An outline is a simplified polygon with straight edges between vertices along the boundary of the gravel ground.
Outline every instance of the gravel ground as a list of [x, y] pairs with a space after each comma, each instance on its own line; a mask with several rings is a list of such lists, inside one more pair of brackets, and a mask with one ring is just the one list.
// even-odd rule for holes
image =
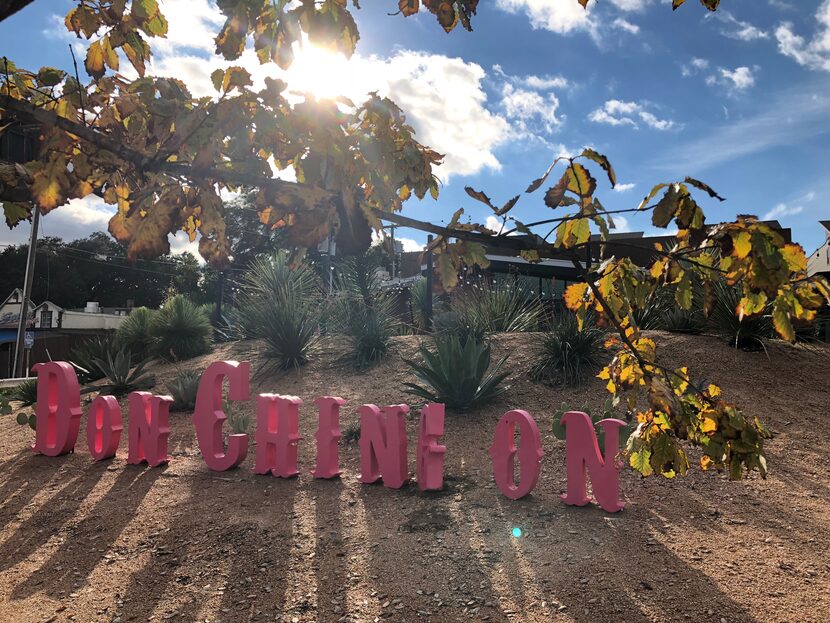
[[[52, 459], [31, 454], [32, 432], [7, 416], [0, 421], [0, 620], [13, 622], [235, 621], [530, 621], [714, 621], [830, 621], [830, 347], [808, 349], [775, 343], [763, 352], [734, 351], [714, 337], [655, 334], [665, 363], [690, 365], [693, 373], [721, 385], [726, 396], [766, 422], [777, 435], [768, 444], [769, 478], [730, 483], [717, 473], [694, 471], [683, 479], [642, 478], [626, 469], [620, 482], [627, 509], [612, 516], [595, 507], [569, 508], [558, 499], [565, 487], [564, 445], [549, 433], [552, 415], [561, 403], [599, 409], [607, 394], [596, 379], [576, 388], [554, 389], [528, 382], [527, 373], [538, 337], [531, 334], [497, 336], [495, 351], [510, 354], [511, 390], [501, 401], [474, 414], [446, 416], [446, 490], [424, 494], [411, 484], [398, 491], [358, 483], [359, 455], [356, 444], [341, 447], [342, 478], [332, 481], [313, 480], [315, 414], [313, 398], [336, 393], [349, 401], [341, 417], [343, 428], [356, 421], [355, 409], [361, 403], [393, 404], [408, 401], [401, 384], [408, 377], [400, 358], [414, 354], [419, 338], [396, 338], [395, 352], [376, 368], [359, 374], [339, 362], [342, 352], [328, 343], [305, 369], [276, 376], [260, 374], [251, 389], [302, 396], [300, 478], [284, 480], [252, 474], [253, 448], [239, 470], [209, 473], [199, 455], [188, 413], [171, 414], [170, 465], [154, 469], [126, 465], [126, 430], [116, 459], [93, 464], [80, 434], [77, 454]], [[512, 407], [531, 411], [542, 430], [545, 453], [540, 481], [532, 495], [514, 502], [500, 495], [492, 480], [488, 449], [498, 416]], [[187, 363], [200, 368], [221, 357], [261, 363], [256, 341], [221, 346], [213, 356]], [[410, 470], [414, 470], [416, 418], [409, 422]], [[155, 368], [161, 383], [176, 372], [172, 365]], [[513, 526], [522, 528], [522, 538], [510, 537]]]

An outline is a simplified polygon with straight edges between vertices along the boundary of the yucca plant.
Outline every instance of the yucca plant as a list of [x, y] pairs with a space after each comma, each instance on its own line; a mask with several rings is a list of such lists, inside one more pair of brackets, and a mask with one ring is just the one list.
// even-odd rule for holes
[[153, 346], [153, 338], [150, 331], [150, 326], [154, 311], [144, 307], [139, 307], [132, 310], [117, 329], [116, 334], [116, 341], [119, 347], [123, 347], [130, 351], [139, 359], [144, 359], [150, 356]]
[[239, 298], [239, 319], [241, 327], [247, 337], [264, 339], [266, 345], [265, 356], [275, 365], [282, 369], [301, 366], [305, 364], [317, 340], [321, 314], [321, 292], [318, 280], [312, 269], [305, 264], [291, 266], [286, 252], [280, 252], [269, 258], [261, 258], [254, 261], [243, 277]]
[[196, 370], [185, 370], [178, 373], [174, 379], [166, 383], [166, 387], [169, 394], [173, 397], [174, 401], [171, 407], [171, 411], [187, 411], [195, 408], [196, 399], [201, 378], [201, 373]]
[[555, 318], [549, 331], [542, 336], [536, 360], [529, 373], [534, 381], [567, 385], [575, 385], [594, 374], [601, 364], [601, 357], [605, 332], [594, 325], [591, 318], [586, 319], [581, 331], [574, 313], [565, 312]]
[[707, 321], [701, 310], [697, 309], [685, 310], [679, 307], [673, 307], [665, 313], [661, 324], [661, 328], [667, 331], [676, 333], [699, 334], [705, 329]]
[[144, 369], [148, 360], [141, 361], [133, 368], [131, 364], [132, 354], [122, 347], [113, 357], [111, 353], [107, 353], [106, 359], [94, 361], [96, 365], [104, 374], [108, 382], [93, 388], [103, 395], [113, 395], [119, 398], [133, 391], [150, 389], [155, 386], [155, 378], [144, 373]]
[[770, 315], [767, 310], [758, 315], [741, 318], [735, 313], [742, 296], [739, 286], [731, 286], [723, 281], [717, 281], [714, 286], [716, 298], [715, 303], [709, 316], [709, 325], [711, 329], [728, 340], [734, 347], [750, 350], [762, 349], [764, 340], [772, 338], [775, 334]]
[[97, 367], [96, 361], [105, 361], [108, 356], [113, 357], [119, 350], [114, 334], [108, 334], [103, 336], [95, 336], [76, 345], [70, 350], [70, 362], [75, 368], [81, 383], [87, 383], [104, 378], [106, 373]]
[[473, 334], [488, 334], [500, 332], [521, 332], [537, 330], [545, 309], [539, 299], [518, 283], [508, 282], [493, 285], [483, 280], [463, 288], [452, 301], [450, 306], [459, 316], [464, 326], [469, 327]]
[[484, 343], [474, 339], [468, 339], [463, 342], [456, 336], [449, 336], [438, 341], [434, 352], [422, 345], [419, 351], [423, 361], [404, 360], [420, 383], [406, 383], [406, 391], [427, 401], [444, 403], [447, 408], [462, 411], [474, 409], [496, 398], [508, 389], [503, 383], [509, 373], [500, 371], [508, 356], [503, 357], [491, 367], [491, 348], [489, 343]]
[[37, 378], [32, 378], [24, 381], [20, 384], [11, 389], [9, 397], [11, 400], [20, 402], [24, 406], [31, 406], [37, 402]]
[[399, 323], [394, 314], [394, 299], [383, 292], [376, 271], [377, 263], [367, 254], [346, 260], [341, 266], [338, 273], [332, 308], [333, 323], [335, 330], [344, 335], [349, 343], [352, 361], [357, 368], [364, 368], [377, 362], [387, 354], [391, 337], [395, 334]]
[[189, 359], [210, 352], [212, 340], [213, 328], [204, 310], [183, 295], [173, 295], [152, 317], [149, 324], [150, 334], [153, 340], [153, 355], [169, 361], [179, 361]]

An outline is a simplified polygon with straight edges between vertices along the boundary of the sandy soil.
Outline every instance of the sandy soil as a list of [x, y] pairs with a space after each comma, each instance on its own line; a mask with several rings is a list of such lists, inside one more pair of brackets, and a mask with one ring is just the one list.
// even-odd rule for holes
[[[400, 356], [414, 353], [417, 338], [398, 338], [394, 355], [370, 372], [358, 373], [336, 362], [338, 351], [328, 349], [304, 370], [256, 380], [253, 389], [300, 395], [306, 402], [301, 411], [301, 477], [288, 481], [252, 474], [253, 452], [238, 470], [211, 474], [200, 459], [188, 413], [171, 415], [170, 465], [155, 469], [126, 465], [126, 433], [116, 460], [93, 463], [80, 436], [77, 454], [56, 458], [36, 456], [28, 449], [34, 435], [11, 417], [0, 418], [0, 620], [18, 622], [231, 621], [715, 621], [829, 621], [830, 612], [830, 350], [773, 345], [767, 354], [735, 351], [714, 338], [656, 334], [667, 364], [689, 363], [695, 373], [721, 385], [727, 396], [767, 423], [777, 434], [767, 447], [771, 476], [730, 483], [718, 474], [695, 472], [680, 480], [643, 479], [626, 469], [621, 481], [627, 510], [612, 516], [595, 507], [569, 508], [558, 499], [564, 487], [564, 445], [549, 433], [552, 414], [561, 403], [598, 409], [606, 397], [599, 380], [567, 391], [532, 384], [526, 380], [535, 335], [500, 336], [496, 351], [511, 353], [512, 389], [507, 398], [473, 415], [447, 415], [446, 491], [423, 495], [412, 485], [397, 491], [357, 482], [359, 452], [355, 444], [341, 448], [342, 479], [320, 482], [307, 475], [313, 466], [314, 398], [326, 392], [347, 398], [343, 427], [355, 421], [355, 407], [364, 402], [391, 404], [408, 401], [400, 386], [406, 375]], [[532, 495], [515, 503], [500, 495], [493, 482], [487, 450], [498, 417], [509, 408], [529, 409], [543, 430], [545, 454], [540, 482]], [[258, 361], [256, 342], [221, 347], [217, 356]], [[414, 469], [415, 418], [410, 422], [410, 468]], [[157, 368], [161, 381], [175, 372], [171, 366]], [[522, 527], [523, 538], [511, 538], [512, 527]], [[191, 363], [204, 368], [209, 357]]]

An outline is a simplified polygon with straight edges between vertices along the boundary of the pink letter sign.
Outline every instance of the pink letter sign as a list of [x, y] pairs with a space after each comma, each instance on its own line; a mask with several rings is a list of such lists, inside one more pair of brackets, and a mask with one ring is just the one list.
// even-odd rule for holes
[[357, 410], [360, 415], [361, 433], [359, 444], [361, 457], [361, 483], [372, 483], [382, 478], [384, 486], [396, 489], [400, 488], [408, 480], [407, 451], [407, 442], [405, 416], [410, 410], [405, 403], [386, 407], [381, 411], [376, 405], [363, 405]]
[[154, 395], [149, 392], [136, 391], [128, 395], [129, 406], [128, 417], [128, 454], [127, 463], [132, 464], [139, 464], [145, 461], [153, 468], [169, 461], [168, 450], [169, 427], [168, 420], [169, 407], [173, 400], [172, 396], [160, 395]]
[[250, 363], [246, 362], [239, 363], [235, 361], [219, 361], [211, 364], [202, 375], [199, 385], [193, 417], [193, 421], [200, 450], [209, 469], [216, 471], [224, 471], [237, 466], [245, 459], [248, 449], [248, 434], [229, 434], [227, 441], [227, 452], [223, 446], [222, 427], [227, 418], [222, 409], [222, 398], [223, 380], [227, 377], [229, 385], [228, 398], [232, 400], [249, 400], [250, 396], [249, 381]]
[[[541, 461], [544, 455], [539, 430], [534, 420], [527, 411], [513, 410], [504, 414], [497, 425], [491, 450], [494, 477], [497, 485], [504, 495], [513, 500], [523, 497], [532, 491], [539, 478]], [[514, 464], [517, 454], [520, 462], [520, 477], [518, 486], [514, 481]], [[518, 450], [514, 442], [516, 426], [518, 426], [522, 441]]]
[[81, 414], [80, 401], [80, 389], [74, 369], [68, 362], [48, 362], [33, 365], [33, 369], [38, 375], [36, 414], [36, 440], [33, 448], [34, 452], [48, 456], [58, 456], [73, 451], [79, 431]]
[[338, 444], [341, 437], [339, 422], [340, 407], [345, 404], [345, 400], [338, 397], [324, 396], [315, 400], [319, 412], [318, 427], [316, 434], [317, 448], [316, 468], [312, 473], [315, 478], [329, 479], [341, 474], [339, 467]]
[[120, 406], [117, 399], [113, 396], [105, 395], [100, 395], [94, 399], [89, 408], [87, 422], [87, 442], [89, 451], [94, 460], [98, 461], [115, 456], [119, 444], [122, 431], [122, 419]]
[[261, 394], [256, 397], [257, 404], [256, 457], [254, 472], [258, 474], [271, 474], [276, 477], [289, 478], [299, 475], [297, 465], [297, 449], [301, 438], [298, 432], [298, 410], [303, 401], [297, 396], [283, 396], [272, 394]]
[[567, 491], [561, 497], [566, 504], [584, 506], [590, 502], [586, 489], [586, 468], [590, 476], [595, 500], [606, 512], [617, 512], [623, 509], [624, 505], [619, 499], [618, 486], [619, 466], [615, 463], [619, 445], [619, 429], [626, 423], [617, 419], [606, 419], [599, 422], [605, 432], [605, 458], [601, 455], [594, 426], [589, 416], [581, 412], [566, 412], [562, 418], [562, 423], [566, 428], [566, 447]]
[[445, 405], [438, 403], [429, 403], [422, 408], [419, 425], [419, 435], [416, 458], [416, 473], [419, 490], [440, 490], [443, 485], [444, 458], [447, 450], [446, 446], [439, 444], [438, 440], [444, 433]]

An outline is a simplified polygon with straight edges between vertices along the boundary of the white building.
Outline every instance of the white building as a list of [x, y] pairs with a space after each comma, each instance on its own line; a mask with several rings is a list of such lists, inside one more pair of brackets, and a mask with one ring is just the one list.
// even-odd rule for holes
[[830, 220], [819, 221], [825, 231], [825, 241], [815, 252], [808, 257], [807, 264], [807, 269], [808, 275], [823, 274], [830, 277]]

